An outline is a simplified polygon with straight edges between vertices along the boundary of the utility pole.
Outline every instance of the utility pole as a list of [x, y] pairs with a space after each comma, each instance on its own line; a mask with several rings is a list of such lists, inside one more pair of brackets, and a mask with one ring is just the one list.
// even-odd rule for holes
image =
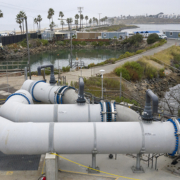
[[103, 13], [98, 13], [99, 15], [99, 27], [100, 25], [100, 15]]
[[25, 19], [26, 29], [26, 35], [27, 43], [28, 57], [29, 73], [29, 76], [31, 80], [31, 75], [30, 62], [30, 57], [29, 48], [28, 35], [28, 28], [27, 21], [27, 17], [23, 18]]
[[84, 7], [78, 7], [78, 8], [80, 15], [80, 31], [81, 29], [81, 15], [83, 8]]

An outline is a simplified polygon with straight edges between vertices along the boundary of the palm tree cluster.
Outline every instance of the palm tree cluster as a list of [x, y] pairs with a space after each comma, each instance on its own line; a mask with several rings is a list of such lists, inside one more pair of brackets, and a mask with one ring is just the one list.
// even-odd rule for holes
[[23, 29], [23, 34], [24, 32], [24, 25], [25, 21], [24, 20], [26, 17], [26, 15], [24, 11], [20, 11], [19, 14], [16, 15], [16, 21], [19, 25], [20, 31], [21, 29], [21, 35], [22, 33], [22, 27]]
[[[34, 23], [37, 24], [37, 31], [40, 32], [40, 23], [42, 20], [42, 19], [41, 15], [38, 15], [37, 18], [34, 18]], [[39, 22], [39, 26], [38, 28], [38, 24]]]
[[64, 21], [61, 19], [65, 16], [64, 15], [62, 11], [59, 12], [59, 17], [61, 17], [60, 25], [62, 25], [62, 31], [63, 29]]
[[49, 20], [49, 22], [51, 18], [52, 20], [50, 24], [51, 25], [49, 25], [51, 30], [56, 26], [54, 22], [53, 21], [54, 10], [51, 8], [49, 8], [48, 12], [48, 16], [47, 17]]
[[[76, 14], [75, 17], [75, 21], [76, 29], [78, 29], [79, 21], [79, 20], [82, 21], [82, 24], [80, 22], [80, 28], [81, 30], [81, 25], [83, 26], [83, 19], [87, 20], [86, 21], [86, 27], [88, 23], [89, 23], [91, 27], [91, 24], [100, 24], [97, 18], [94, 17], [89, 19], [89, 18], [88, 16], [84, 16], [83, 14], [79, 15], [80, 14]], [[26, 15], [24, 11], [20, 11], [16, 16], [16, 21], [19, 25], [20, 30], [22, 35], [22, 30], [24, 34], [24, 19], [22, 19], [26, 17]], [[54, 9], [50, 8], [49, 8], [47, 17], [49, 20], [49, 26], [52, 31], [53, 29], [56, 25], [53, 20], [53, 16], [55, 12]], [[40, 23], [42, 20], [42, 19], [41, 15], [38, 15], [35, 19], [34, 17], [34, 22], [37, 26], [37, 31], [40, 31]], [[62, 25], [62, 31], [63, 29], [63, 25], [65, 24], [62, 18], [64, 17], [64, 13], [61, 11], [59, 12], [60, 22], [61, 27]], [[70, 25], [73, 21], [73, 19], [71, 18], [67, 18], [66, 21], [68, 25], [68, 29], [70, 30]], [[106, 22], [107, 24], [107, 16], [104, 16], [106, 17], [100, 19], [101, 22], [105, 24]], [[1, 10], [0, 11], [0, 18], [3, 17], [3, 14]], [[51, 19], [51, 23], [50, 21]], [[87, 21], [89, 20], [89, 22]]]
[[3, 16], [3, 14], [1, 10], [0, 11], [0, 18], [4, 17]]
[[73, 21], [73, 19], [71, 18], [67, 18], [67, 21], [66, 19], [68, 26], [68, 27], [70, 31], [70, 25]]
[[104, 24], [106, 23], [107, 25], [107, 21], [108, 19], [106, 15], [105, 17], [100, 19], [100, 21], [103, 23], [101, 24], [105, 23]]

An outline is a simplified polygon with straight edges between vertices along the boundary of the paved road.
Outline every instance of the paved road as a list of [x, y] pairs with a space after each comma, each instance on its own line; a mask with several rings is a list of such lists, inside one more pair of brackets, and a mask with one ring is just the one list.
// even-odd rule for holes
[[105, 70], [105, 73], [109, 73], [111, 72], [117, 67], [124, 64], [125, 62], [130, 61], [136, 61], [142, 57], [145, 56], [155, 55], [154, 54], [166, 49], [176, 44], [177, 41], [175, 40], [168, 40], [168, 42], [162, 46], [152, 49], [140, 54], [136, 55], [135, 56], [123, 59], [120, 61], [114, 64], [106, 65], [102, 66], [94, 67], [91, 69], [84, 69], [77, 71], [74, 72], [62, 73], [67, 77], [68, 81], [68, 82], [75, 81], [79, 75], [80, 77], [81, 75], [81, 70], [82, 72], [82, 76], [85, 77], [90, 77], [96, 75], [98, 73], [100, 73], [100, 70], [103, 69]]

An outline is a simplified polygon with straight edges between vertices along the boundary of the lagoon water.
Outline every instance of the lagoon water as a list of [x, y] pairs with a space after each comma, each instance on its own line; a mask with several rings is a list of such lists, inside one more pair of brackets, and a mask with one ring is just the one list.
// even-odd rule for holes
[[162, 34], [163, 30], [179, 30], [180, 32], [180, 24], [132, 24], [138, 26], [139, 28], [124, 30], [123, 31], [123, 32], [128, 31], [128, 32], [139, 31], [147, 31], [145, 30], [154, 31], [152, 30], [156, 31], [157, 30], [161, 32]]
[[[86, 65], [93, 63], [99, 63], [111, 58], [119, 57], [120, 55], [126, 51], [127, 50], [119, 50], [101, 49], [73, 49], [72, 52], [72, 62], [77, 62], [76, 58], [78, 58], [78, 61], [83, 61], [85, 64]], [[55, 68], [58, 68], [58, 66], [61, 68], [69, 65], [70, 54], [70, 50], [66, 49], [64, 50], [59, 50], [51, 52], [52, 51], [45, 52], [35, 55], [31, 55], [31, 67], [32, 71], [35, 71], [39, 65], [42, 65], [53, 64]], [[27, 57], [22, 60], [27, 61]]]

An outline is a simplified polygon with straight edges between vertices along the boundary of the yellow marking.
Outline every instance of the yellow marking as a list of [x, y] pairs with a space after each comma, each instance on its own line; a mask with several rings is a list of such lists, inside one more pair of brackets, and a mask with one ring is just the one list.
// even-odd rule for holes
[[44, 171], [45, 161], [44, 159], [42, 170], [41, 174], [44, 174]]
[[7, 170], [6, 175], [12, 175], [13, 173], [13, 171], [8, 171]]
[[141, 180], [139, 179], [138, 179], [127, 177], [114, 174], [113, 174], [106, 172], [95, 169], [92, 168], [81, 164], [68, 159], [55, 153], [50, 153], [57, 156], [63, 159], [73, 163], [81, 166], [92, 170], [97, 171], [101, 173], [107, 174], [113, 176], [118, 177], [119, 179], [119, 177], [127, 179], [137, 180]]
[[117, 177], [111, 176], [107, 176], [95, 174], [92, 174], [80, 172], [72, 171], [63, 170], [59, 169], [60, 171], [64, 172], [73, 173], [86, 175], [91, 176], [97, 176], [111, 178], [115, 178]]

